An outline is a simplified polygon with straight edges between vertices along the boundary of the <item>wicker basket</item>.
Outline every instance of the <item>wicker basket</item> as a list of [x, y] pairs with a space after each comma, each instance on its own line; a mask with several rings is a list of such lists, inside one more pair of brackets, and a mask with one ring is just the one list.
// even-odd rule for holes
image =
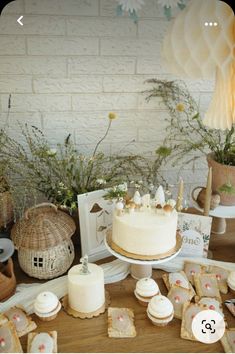
[[50, 279], [59, 276], [66, 272], [73, 262], [74, 256], [74, 247], [71, 238], [75, 231], [76, 226], [72, 218], [65, 213], [59, 210], [53, 204], [43, 203], [26, 211], [24, 218], [16, 223], [12, 229], [11, 234], [15, 247], [18, 251], [18, 257], [21, 268], [30, 276], [40, 279]]
[[5, 227], [13, 221], [14, 217], [13, 204], [12, 197], [10, 192], [6, 191], [7, 192], [0, 193], [0, 228]]

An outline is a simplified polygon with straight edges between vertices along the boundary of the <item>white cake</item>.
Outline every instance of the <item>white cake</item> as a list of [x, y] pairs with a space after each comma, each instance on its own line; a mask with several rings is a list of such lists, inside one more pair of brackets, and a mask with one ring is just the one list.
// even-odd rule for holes
[[82, 265], [77, 265], [71, 268], [68, 273], [68, 294], [69, 306], [77, 312], [88, 313], [94, 312], [103, 306], [105, 302], [104, 276], [104, 273], [102, 268], [96, 264], [88, 263], [89, 274], [81, 274]]
[[169, 214], [158, 214], [154, 208], [149, 208], [145, 210], [137, 210], [132, 212], [124, 211], [122, 215], [118, 215], [116, 211], [114, 211], [113, 220], [112, 241], [118, 246], [127, 252], [140, 255], [150, 256], [165, 253], [174, 248], [176, 244], [176, 236], [178, 213], [174, 210]]

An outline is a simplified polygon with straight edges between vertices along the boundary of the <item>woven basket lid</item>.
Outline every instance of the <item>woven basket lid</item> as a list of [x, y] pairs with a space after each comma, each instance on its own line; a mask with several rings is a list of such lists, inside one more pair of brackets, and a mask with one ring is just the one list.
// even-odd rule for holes
[[11, 237], [15, 245], [16, 249], [23, 248], [34, 250], [45, 250], [61, 244], [63, 241], [71, 238], [75, 231], [76, 227], [74, 220], [66, 213], [57, 209], [57, 207], [53, 204], [47, 203], [43, 203], [27, 210], [23, 219], [18, 221], [13, 227], [11, 233]]

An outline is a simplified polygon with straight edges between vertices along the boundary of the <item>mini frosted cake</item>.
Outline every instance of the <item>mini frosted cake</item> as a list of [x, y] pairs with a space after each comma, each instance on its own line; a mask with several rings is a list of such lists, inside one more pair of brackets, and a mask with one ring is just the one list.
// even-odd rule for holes
[[148, 305], [147, 312], [147, 314], [152, 323], [157, 326], [166, 326], [173, 318], [174, 314], [174, 310], [173, 305], [170, 300], [166, 297], [162, 295], [155, 295], [150, 301]]
[[149, 278], [141, 278], [136, 284], [136, 288], [134, 292], [134, 293], [140, 304], [144, 306], [148, 306], [148, 304], [153, 296], [160, 294], [159, 288], [158, 285], [153, 279]]
[[[113, 222], [112, 241], [122, 249], [130, 253], [138, 255], [151, 256], [163, 254], [173, 250], [176, 245], [176, 235], [178, 215], [173, 206], [169, 204], [165, 204], [162, 206], [158, 204], [154, 206], [154, 200], [150, 200], [150, 195], [148, 202], [146, 195], [141, 198], [145, 201], [140, 205], [133, 202], [120, 212], [120, 207], [114, 211]], [[136, 200], [136, 194], [132, 200]]]

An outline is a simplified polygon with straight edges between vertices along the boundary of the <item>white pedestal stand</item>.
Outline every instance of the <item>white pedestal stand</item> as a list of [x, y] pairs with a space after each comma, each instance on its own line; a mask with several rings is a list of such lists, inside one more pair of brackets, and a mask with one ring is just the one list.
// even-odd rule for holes
[[131, 271], [131, 276], [135, 279], [140, 279], [146, 277], [151, 277], [152, 275], [152, 266], [155, 265], [154, 269], [156, 269], [158, 264], [160, 265], [161, 264], [169, 261], [176, 257], [179, 253], [181, 249], [181, 247], [172, 255], [161, 259], [155, 260], [140, 260], [127, 257], [122, 255], [111, 248], [107, 241], [107, 235], [104, 240], [105, 245], [109, 252], [117, 258], [123, 261], [127, 262], [131, 264], [130, 273]]
[[[226, 219], [235, 219], [235, 206], [227, 206], [219, 205], [219, 206], [209, 212], [209, 216], [213, 217], [212, 230], [213, 233], [218, 234], [224, 234], [226, 230]], [[203, 209], [199, 207], [197, 203], [193, 203], [195, 204], [193, 205], [195, 208], [203, 213]]]

